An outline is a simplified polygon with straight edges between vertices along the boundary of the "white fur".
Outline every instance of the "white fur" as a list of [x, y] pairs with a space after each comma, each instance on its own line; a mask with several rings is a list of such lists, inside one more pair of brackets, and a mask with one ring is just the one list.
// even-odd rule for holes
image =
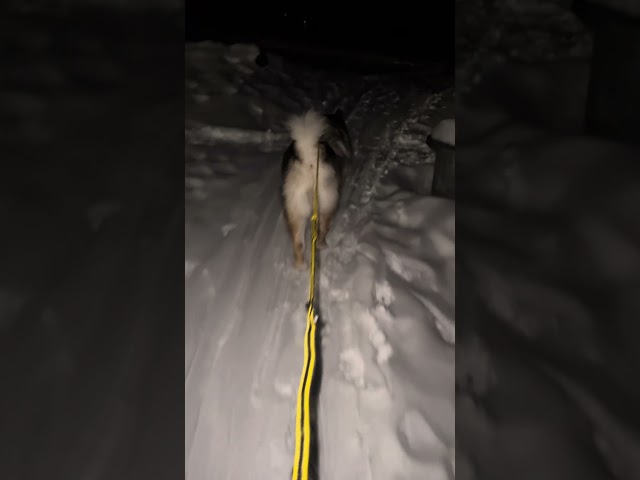
[[[310, 111], [301, 116], [293, 117], [288, 124], [292, 139], [296, 142], [296, 152], [301, 161], [292, 163], [286, 175], [283, 190], [285, 202], [285, 208], [289, 216], [296, 221], [305, 224], [305, 220], [311, 216], [313, 204], [313, 192], [318, 154], [318, 141], [328, 126], [325, 117], [314, 111]], [[339, 199], [337, 178], [332, 168], [321, 161], [319, 171], [319, 209], [321, 214], [335, 210]], [[321, 160], [324, 153], [321, 149]]]
[[318, 153], [317, 149], [318, 141], [325, 132], [328, 126], [328, 124], [324, 116], [315, 111], [311, 110], [300, 116], [292, 116], [287, 123], [291, 137], [296, 143], [296, 147], [298, 155], [303, 163], [315, 166]]

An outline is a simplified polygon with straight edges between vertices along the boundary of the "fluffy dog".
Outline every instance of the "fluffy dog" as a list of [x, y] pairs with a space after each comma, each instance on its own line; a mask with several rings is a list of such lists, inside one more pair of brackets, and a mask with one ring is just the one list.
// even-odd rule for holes
[[338, 207], [341, 193], [344, 167], [353, 154], [351, 140], [344, 119], [343, 112], [339, 110], [332, 114], [321, 114], [313, 109], [300, 116], [294, 116], [287, 122], [292, 141], [283, 156], [282, 169], [282, 191], [284, 202], [284, 211], [293, 244], [295, 268], [301, 269], [305, 266], [304, 255], [305, 247], [304, 236], [306, 225], [312, 213], [314, 188], [316, 172], [316, 163], [319, 157], [319, 176], [318, 187], [319, 209], [319, 225], [318, 244], [320, 248], [326, 246], [326, 237], [333, 217]]

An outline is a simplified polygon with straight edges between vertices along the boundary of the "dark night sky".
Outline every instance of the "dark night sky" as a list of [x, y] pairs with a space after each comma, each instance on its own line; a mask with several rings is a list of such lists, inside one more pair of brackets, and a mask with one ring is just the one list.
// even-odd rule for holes
[[[186, 0], [186, 41], [201, 40], [256, 42], [267, 40], [285, 42], [293, 42], [297, 45], [309, 44], [342, 50], [362, 49], [370, 53], [380, 53], [419, 60], [452, 62], [454, 58], [454, 23], [455, 5], [453, 1], [424, 2], [411, 6], [388, 2], [375, 4], [369, 2], [364, 8], [345, 3], [338, 7], [325, 3], [302, 5], [294, 9], [286, 7], [249, 7], [247, 3], [242, 10], [220, 8], [220, 3], [204, 0]], [[306, 32], [302, 22], [307, 19]]]

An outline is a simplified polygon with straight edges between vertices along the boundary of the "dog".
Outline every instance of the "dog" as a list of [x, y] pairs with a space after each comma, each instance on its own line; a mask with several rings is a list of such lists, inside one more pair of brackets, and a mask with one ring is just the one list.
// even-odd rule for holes
[[326, 236], [340, 201], [345, 167], [353, 155], [351, 138], [347, 129], [343, 113], [340, 109], [332, 114], [322, 114], [314, 110], [310, 110], [302, 115], [291, 117], [287, 124], [292, 141], [284, 153], [282, 161], [282, 194], [284, 202], [284, 212], [294, 249], [294, 261], [296, 270], [305, 267], [304, 254], [305, 248], [304, 235], [307, 222], [312, 214], [314, 189], [316, 173], [316, 164], [319, 157], [318, 188], [319, 220], [318, 243], [319, 248], [326, 247]]

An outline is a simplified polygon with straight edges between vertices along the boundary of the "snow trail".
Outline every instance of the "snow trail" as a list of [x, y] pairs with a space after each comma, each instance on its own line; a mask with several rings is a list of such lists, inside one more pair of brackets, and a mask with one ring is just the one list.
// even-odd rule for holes
[[187, 77], [185, 275], [185, 425], [186, 478], [191, 480], [265, 478], [281, 479], [290, 476], [297, 385], [301, 366], [308, 273], [293, 270], [293, 252], [281, 213], [280, 160], [288, 141], [282, 134], [286, 117], [313, 107], [328, 111], [343, 108], [353, 139], [355, 154], [338, 214], [327, 239], [328, 248], [320, 253], [319, 307], [324, 323], [322, 331], [322, 381], [318, 415], [320, 477], [333, 479], [452, 478], [450, 461], [454, 443], [454, 203], [428, 196], [433, 159], [425, 138], [443, 115], [450, 114], [454, 101], [452, 92], [426, 93], [417, 81], [306, 72], [278, 58], [270, 68], [260, 69], [252, 62], [257, 52], [253, 47], [200, 44], [187, 48]]

